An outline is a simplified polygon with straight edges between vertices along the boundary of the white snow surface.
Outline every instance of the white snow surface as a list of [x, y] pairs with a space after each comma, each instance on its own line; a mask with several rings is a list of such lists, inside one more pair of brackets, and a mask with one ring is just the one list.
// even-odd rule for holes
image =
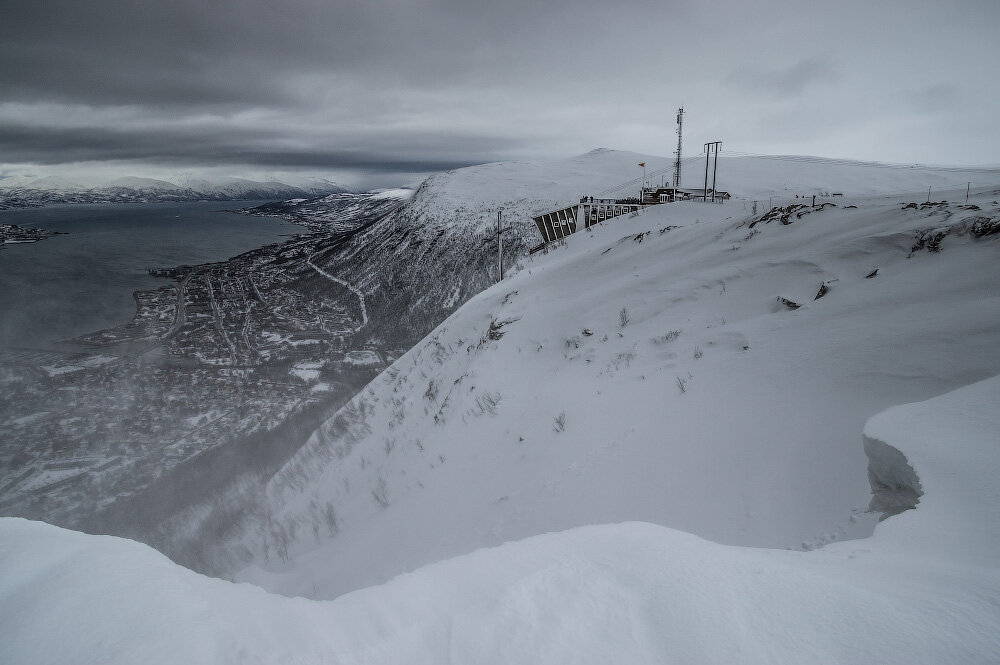
[[134, 176], [127, 176], [110, 179], [102, 178], [96, 175], [85, 176], [79, 181], [69, 180], [56, 176], [20, 175], [4, 178], [0, 183], [0, 194], [16, 195], [45, 202], [56, 202], [64, 196], [80, 202], [79, 194], [96, 197], [126, 194], [136, 196], [163, 196], [165, 200], [195, 200], [202, 198], [237, 200], [257, 198], [289, 198], [293, 192], [317, 195], [350, 190], [330, 181], [312, 178], [286, 178], [287, 183], [266, 177], [260, 180], [223, 176], [205, 177], [188, 174], [175, 174], [168, 180]]
[[883, 522], [873, 537], [803, 552], [725, 546], [661, 526], [637, 522], [580, 528], [480, 550], [327, 602], [275, 596], [253, 586], [204, 577], [175, 565], [149, 547], [118, 538], [82, 534], [16, 518], [0, 518], [0, 662], [29, 664], [56, 663], [610, 663], [995, 663], [1000, 657], [1000, 579], [995, 554], [1000, 532], [995, 508], [1000, 495], [992, 474], [1000, 460], [999, 376], [931, 400], [890, 409], [868, 422], [865, 433], [891, 444], [914, 462], [926, 491], [917, 508]]
[[[1000, 372], [1000, 295], [995, 286], [998, 235], [975, 239], [963, 231], [972, 217], [1000, 214], [989, 195], [977, 197], [983, 208], [902, 209], [905, 198], [854, 199], [780, 223], [750, 225], [740, 206], [687, 203], [658, 206], [572, 236], [563, 248], [536, 258], [513, 277], [472, 299], [327, 422], [267, 485], [267, 521], [247, 529], [233, 556], [252, 554], [254, 560], [238, 577], [284, 594], [329, 598], [480, 547], [590, 524], [638, 520], [662, 524], [725, 544], [800, 549], [870, 533], [868, 465], [860, 437], [864, 421], [885, 407], [928, 398]], [[939, 252], [911, 251], [917, 229], [954, 226]], [[802, 304], [790, 311], [778, 298]], [[829, 293], [813, 301], [823, 282]]]
[[[1000, 661], [1000, 588], [997, 462], [1000, 347], [999, 235], [972, 236], [971, 225], [1000, 218], [1000, 188], [976, 187], [965, 207], [965, 175], [934, 170], [955, 189], [932, 195], [953, 203], [903, 208], [925, 200], [927, 171], [774, 160], [784, 172], [744, 159], [743, 181], [719, 187], [755, 197], [807, 188], [845, 193], [834, 205], [765, 224], [747, 215], [748, 201], [658, 205], [574, 235], [554, 251], [524, 260], [508, 279], [471, 299], [329, 420], [269, 483], [260, 516], [224, 549], [228, 558], [248, 562], [234, 577], [264, 588], [200, 577], [139, 544], [11, 519], [0, 525], [0, 662], [482, 662], [748, 662], [926, 663]], [[597, 173], [631, 175], [642, 155], [600, 151], [569, 160], [480, 166], [431, 177], [406, 207], [414, 217], [487, 234], [502, 204], [510, 216], [589, 193]], [[874, 527], [865, 446], [875, 442], [900, 450], [920, 480], [920, 503]], [[927, 230], [945, 233], [938, 252], [915, 246]], [[901, 465], [888, 475], [908, 478]]]
[[374, 190], [373, 198], [380, 199], [402, 199], [407, 200], [413, 196], [415, 190], [402, 188], [394, 188], [390, 189], [386, 189]]

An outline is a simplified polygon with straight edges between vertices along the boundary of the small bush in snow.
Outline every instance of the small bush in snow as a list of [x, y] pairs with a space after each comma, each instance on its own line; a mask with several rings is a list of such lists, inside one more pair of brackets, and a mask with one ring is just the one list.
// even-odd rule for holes
[[554, 420], [553, 429], [557, 432], [561, 432], [565, 431], [565, 412], [560, 412], [558, 416]]
[[674, 331], [669, 331], [663, 335], [651, 339], [654, 344], [662, 344], [671, 342], [677, 338], [681, 334], [681, 330], [672, 330]]
[[676, 384], [682, 394], [686, 392], [686, 380], [677, 375], [676, 380]]
[[379, 477], [376, 487], [371, 491], [373, 498], [380, 507], [385, 508], [389, 506], [389, 492], [387, 484], [383, 477]]
[[497, 407], [500, 401], [501, 397], [499, 393], [490, 393], [488, 392], [477, 398], [477, 403], [485, 414], [496, 415], [497, 411]]
[[324, 506], [322, 515], [328, 529], [329, 535], [332, 536], [336, 534], [339, 529], [336, 512], [332, 503], [328, 501]]
[[619, 314], [620, 327], [625, 328], [628, 324], [630, 320], [628, 311], [626, 307], [623, 307]]

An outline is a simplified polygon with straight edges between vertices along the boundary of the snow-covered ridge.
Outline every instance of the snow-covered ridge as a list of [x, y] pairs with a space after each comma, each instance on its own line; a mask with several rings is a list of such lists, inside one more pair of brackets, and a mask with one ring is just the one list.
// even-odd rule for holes
[[[260, 568], [243, 574], [278, 591], [328, 596], [476, 547], [588, 523], [642, 518], [734, 544], [807, 547], [863, 533], [868, 496], [864, 454], [855, 434], [878, 407], [931, 395], [1000, 370], [997, 333], [989, 322], [997, 302], [987, 279], [997, 249], [996, 235], [977, 239], [972, 231], [982, 218], [1000, 216], [989, 189], [969, 204], [906, 205], [895, 198], [845, 199], [838, 204], [790, 211], [787, 224], [744, 216], [740, 206], [691, 203], [658, 207], [575, 236], [558, 252], [525, 265], [518, 275], [476, 297], [326, 425], [269, 486], [268, 523], [251, 527], [243, 541]], [[948, 234], [935, 253], [919, 242], [929, 229]]]
[[18, 207], [56, 203], [149, 202], [216, 200], [288, 199], [298, 197], [313, 197], [350, 190], [332, 182], [323, 180], [311, 180], [296, 184], [288, 184], [275, 180], [258, 181], [242, 178], [204, 178], [189, 176], [180, 177], [173, 181], [132, 176], [119, 178], [104, 182], [86, 184], [53, 177], [23, 177], [0, 179], [0, 207]]
[[587, 527], [538, 536], [432, 565], [384, 584], [323, 602], [269, 595], [258, 588], [203, 577], [176, 566], [150, 548], [122, 539], [81, 534], [15, 518], [0, 519], [0, 625], [0, 657], [4, 662], [207, 663], [280, 662], [322, 663], [703, 662], [780, 663], [991, 663], [1000, 659], [1000, 576], [993, 556], [1000, 539], [995, 509], [1000, 493], [990, 475], [998, 463], [1000, 376], [924, 402], [890, 409], [867, 423], [865, 436], [882, 438], [912, 460], [929, 492], [917, 508], [883, 522], [871, 539], [834, 544], [810, 553], [723, 546], [653, 524], [637, 523]]
[[402, 206], [413, 194], [413, 190], [403, 189], [396, 189], [362, 193], [346, 192], [339, 192], [311, 198], [299, 198], [268, 203], [240, 211], [246, 214], [278, 217], [310, 227], [316, 230], [335, 231], [339, 232], [353, 230], [360, 225], [385, 216]]
[[[134, 542], [71, 533], [19, 520], [0, 520], [0, 635], [0, 661], [21, 662], [591, 662], [996, 662], [1000, 657], [1000, 576], [997, 572], [997, 413], [1000, 361], [995, 265], [1000, 242], [1000, 188], [955, 189], [925, 202], [925, 190], [910, 180], [912, 194], [838, 197], [834, 205], [789, 207], [774, 215], [750, 215], [742, 202], [658, 206], [575, 235], [549, 254], [526, 258], [514, 276], [472, 298], [326, 423], [253, 502], [224, 553], [249, 565], [238, 576], [284, 594], [332, 600], [289, 598], [194, 575]], [[497, 204], [503, 204], [523, 248], [536, 232], [519, 214], [535, 202], [582, 195], [633, 167], [634, 155], [603, 151], [558, 163], [475, 167], [434, 177], [400, 210], [313, 258], [316, 267], [351, 284], [365, 300], [369, 316], [397, 320], [454, 295], [453, 306], [477, 290], [469, 282], [490, 263]], [[917, 506], [874, 526], [867, 476], [874, 467], [878, 481], [894, 490], [921, 487]]]

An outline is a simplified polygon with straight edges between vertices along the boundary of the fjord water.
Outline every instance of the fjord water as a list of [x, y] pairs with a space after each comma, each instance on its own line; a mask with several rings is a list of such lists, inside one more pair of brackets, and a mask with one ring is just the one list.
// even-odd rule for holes
[[147, 275], [149, 268], [220, 261], [275, 241], [302, 229], [277, 219], [246, 216], [224, 210], [248, 207], [262, 202], [228, 201], [218, 202], [126, 204], [72, 204], [22, 210], [0, 211], [0, 222], [64, 233], [35, 243], [6, 245], [0, 250], [0, 347], [48, 348], [60, 340], [129, 322], [135, 313], [134, 290], [155, 289], [172, 281]]

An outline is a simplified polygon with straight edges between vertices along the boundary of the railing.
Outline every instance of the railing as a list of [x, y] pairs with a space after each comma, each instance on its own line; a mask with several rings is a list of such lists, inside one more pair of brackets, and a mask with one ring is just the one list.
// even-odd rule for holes
[[580, 222], [583, 221], [583, 228], [587, 228], [602, 221], [634, 212], [642, 208], [639, 202], [627, 203], [620, 199], [595, 199], [591, 197], [585, 197], [579, 204], [574, 205], [544, 213], [533, 217], [541, 235], [546, 243], [555, 241], [577, 232]]

